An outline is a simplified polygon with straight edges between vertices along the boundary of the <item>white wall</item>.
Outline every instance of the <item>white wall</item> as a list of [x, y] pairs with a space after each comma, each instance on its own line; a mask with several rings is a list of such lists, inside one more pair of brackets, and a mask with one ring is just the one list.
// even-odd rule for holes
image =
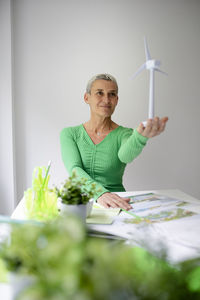
[[15, 180], [14, 157], [14, 145], [13, 122], [12, 81], [12, 49], [11, 45], [12, 35], [12, 25], [11, 8], [10, 1], [6, 0], [1, 0], [0, 3], [0, 214], [10, 214], [14, 208], [15, 204]]
[[169, 115], [169, 123], [164, 134], [149, 141], [141, 156], [128, 166], [124, 179], [127, 190], [178, 188], [200, 199], [199, 170], [199, 135], [200, 121], [199, 117], [200, 107], [199, 72], [200, 63], [199, 59], [200, 47], [200, 2], [196, 0], [175, 0], [171, 1], [157, 0], [103, 0], [99, 1], [91, 0], [80, 1], [74, 0], [15, 0], [13, 4], [14, 44], [13, 48], [14, 56], [14, 84], [17, 196], [18, 201], [22, 196], [24, 190], [31, 185], [32, 170], [35, 166], [45, 165], [51, 158], [52, 162], [51, 175], [51, 182], [57, 184], [68, 176], [60, 157], [59, 133], [63, 127], [83, 123], [89, 118], [88, 108], [83, 101], [83, 93], [88, 79], [96, 73], [105, 72], [113, 74], [118, 80], [120, 92], [120, 101], [113, 119], [122, 125], [135, 128], [147, 115], [148, 87], [148, 73], [143, 73], [132, 82], [129, 78], [145, 60], [144, 52], [143, 35], [147, 36], [152, 56], [162, 61], [162, 69], [169, 73], [168, 77], [156, 73], [156, 113], [160, 116]]

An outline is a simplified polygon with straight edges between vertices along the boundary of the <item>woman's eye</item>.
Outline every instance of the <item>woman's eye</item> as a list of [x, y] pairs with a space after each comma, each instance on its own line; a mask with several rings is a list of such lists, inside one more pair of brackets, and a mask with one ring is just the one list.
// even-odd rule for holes
[[116, 93], [110, 93], [111, 98], [112, 97], [116, 97]]

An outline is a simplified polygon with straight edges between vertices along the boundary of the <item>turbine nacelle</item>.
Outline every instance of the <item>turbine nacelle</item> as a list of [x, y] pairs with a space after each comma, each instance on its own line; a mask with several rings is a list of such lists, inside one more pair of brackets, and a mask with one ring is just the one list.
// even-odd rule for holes
[[159, 60], [155, 60], [154, 59], [146, 61], [146, 69], [150, 70], [151, 69], [158, 69], [160, 67], [161, 63]]
[[148, 46], [146, 39], [145, 37], [144, 39], [145, 52], [146, 62], [144, 64], [140, 66], [138, 70], [132, 75], [131, 79], [133, 79], [144, 70], [154, 70], [164, 74], [166, 75], [168, 74], [160, 70], [161, 61], [153, 59], [151, 57]]

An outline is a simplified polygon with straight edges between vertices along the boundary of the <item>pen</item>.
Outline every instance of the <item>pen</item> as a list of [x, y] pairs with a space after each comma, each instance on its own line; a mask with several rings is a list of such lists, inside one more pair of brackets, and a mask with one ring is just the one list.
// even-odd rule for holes
[[142, 220], [143, 218], [139, 216], [134, 214], [134, 213], [128, 211], [122, 208], [120, 209], [125, 212], [138, 219]]

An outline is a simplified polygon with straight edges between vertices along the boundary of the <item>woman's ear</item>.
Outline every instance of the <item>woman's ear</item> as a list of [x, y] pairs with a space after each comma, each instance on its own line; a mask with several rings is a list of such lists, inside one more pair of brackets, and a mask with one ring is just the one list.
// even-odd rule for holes
[[85, 93], [84, 96], [84, 100], [88, 105], [88, 93]]

